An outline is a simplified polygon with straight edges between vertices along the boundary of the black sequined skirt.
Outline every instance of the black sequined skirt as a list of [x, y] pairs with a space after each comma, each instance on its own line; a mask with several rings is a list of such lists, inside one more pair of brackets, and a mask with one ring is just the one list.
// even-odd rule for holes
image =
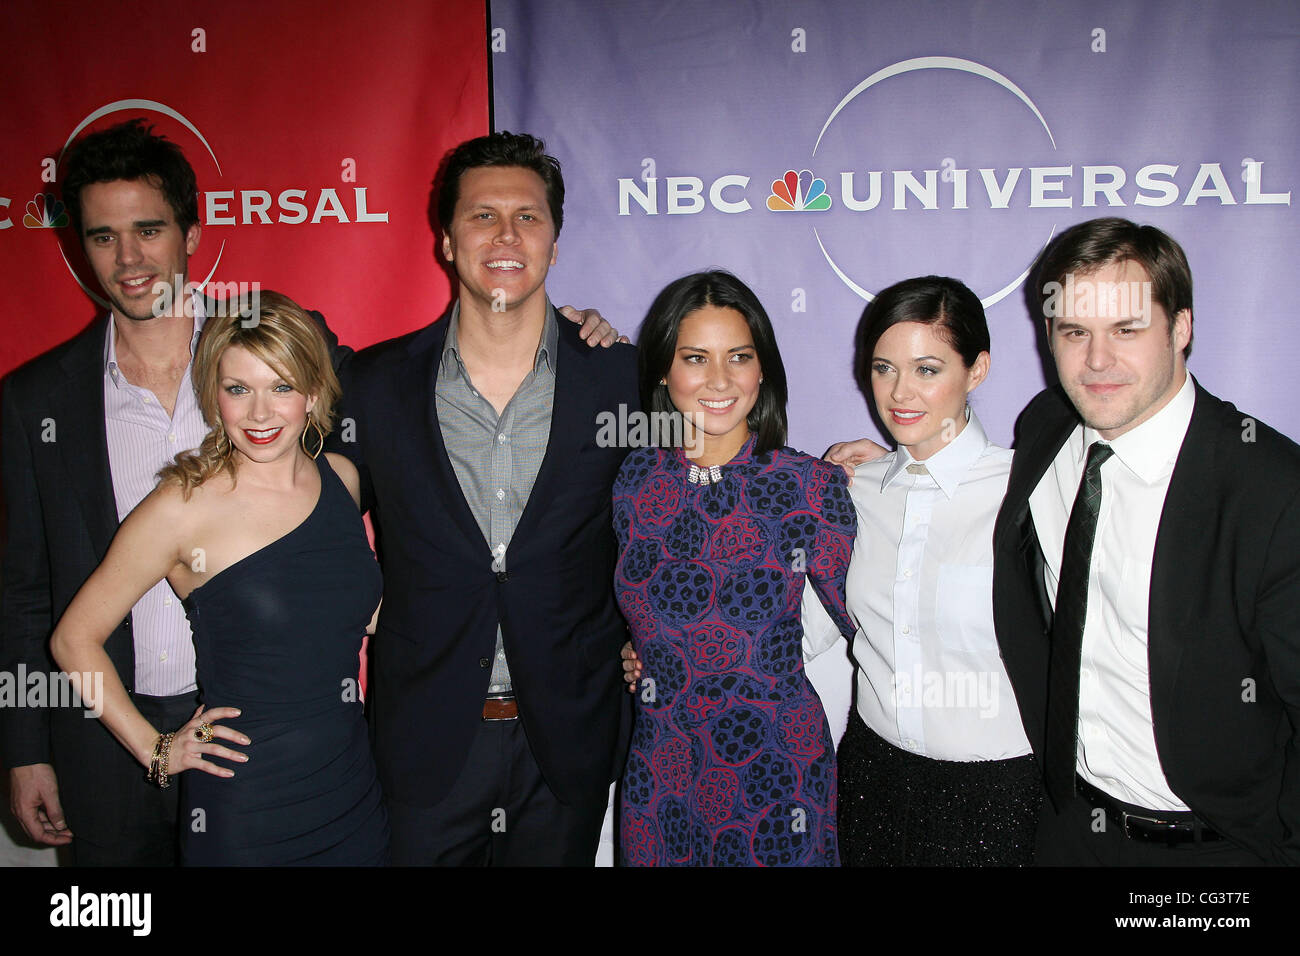
[[1036, 823], [1041, 801], [1040, 775], [1031, 755], [1003, 760], [961, 762], [932, 759], [895, 748], [868, 728], [853, 708], [837, 754], [839, 795], [838, 822], [840, 855], [842, 866], [1024, 866], [1032, 864]]

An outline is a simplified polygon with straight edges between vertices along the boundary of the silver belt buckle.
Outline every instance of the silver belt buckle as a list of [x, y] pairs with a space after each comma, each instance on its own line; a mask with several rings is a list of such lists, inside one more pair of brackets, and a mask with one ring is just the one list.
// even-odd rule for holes
[[[1123, 831], [1128, 839], [1136, 839], [1128, 826], [1130, 820], [1140, 821], [1168, 834], [1179, 832], [1182, 825], [1175, 822], [1134, 814], [1121, 810], [1121, 819]], [[1146, 837], [1149, 833], [1141, 832], [1138, 837]]]

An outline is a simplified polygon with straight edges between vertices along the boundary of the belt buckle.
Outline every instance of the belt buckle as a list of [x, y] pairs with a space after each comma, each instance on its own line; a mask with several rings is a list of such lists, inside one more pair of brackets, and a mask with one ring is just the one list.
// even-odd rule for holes
[[1146, 833], [1136, 833], [1130, 829], [1129, 823], [1130, 819], [1140, 819], [1135, 815], [1120, 809], [1121, 826], [1126, 838], [1131, 839], [1142, 839], [1146, 837]]
[[[1147, 841], [1162, 842], [1168, 844], [1177, 842], [1174, 838], [1183, 831], [1183, 825], [1174, 822], [1130, 813], [1121, 809], [1120, 813], [1123, 831], [1127, 838]], [[1130, 829], [1129, 820], [1134, 820], [1149, 825], [1150, 829]]]

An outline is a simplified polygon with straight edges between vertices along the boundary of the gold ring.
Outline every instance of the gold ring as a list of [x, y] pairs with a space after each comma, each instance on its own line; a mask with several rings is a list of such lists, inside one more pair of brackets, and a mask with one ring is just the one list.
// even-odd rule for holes
[[197, 740], [206, 743], [212, 741], [215, 737], [212, 725], [204, 721], [199, 727], [194, 730], [194, 735]]

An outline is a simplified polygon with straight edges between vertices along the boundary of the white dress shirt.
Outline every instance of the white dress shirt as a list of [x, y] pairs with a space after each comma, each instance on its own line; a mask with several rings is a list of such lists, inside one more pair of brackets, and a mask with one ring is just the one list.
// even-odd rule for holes
[[[905, 447], [858, 467], [850, 491], [858, 515], [858, 529], [847, 577], [847, 606], [858, 628], [853, 643], [859, 715], [871, 730], [896, 747], [932, 758], [953, 761], [1008, 759], [1031, 752], [995, 638], [992, 609], [993, 527], [1006, 488], [1013, 452], [990, 443], [977, 417], [970, 412], [966, 426], [949, 444], [923, 463], [926, 474], [908, 472], [914, 461]], [[805, 654], [817, 654], [835, 642], [838, 632], [812, 591], [804, 590]]]
[[[1099, 789], [1123, 801], [1156, 810], [1188, 810], [1169, 787], [1157, 755], [1151, 713], [1147, 637], [1151, 563], [1169, 481], [1191, 418], [1196, 395], [1190, 373], [1173, 399], [1150, 419], [1110, 442], [1115, 455], [1101, 467], [1102, 497], [1090, 568], [1089, 588], [1081, 657], [1077, 769], [1080, 775]], [[1083, 473], [1088, 447], [1101, 436], [1082, 424], [1073, 431], [1030, 497], [1031, 514], [1045, 559], [1045, 580], [1049, 598], [1055, 605], [1066, 527]]]
[[[110, 314], [105, 346], [104, 403], [109, 464], [119, 523], [156, 487], [158, 471], [174, 462], [175, 454], [196, 449], [209, 430], [200, 411], [191, 378], [193, 353], [204, 322], [202, 298], [193, 295], [195, 318], [190, 350], [191, 359], [179, 386], [173, 413], [169, 416], [152, 390], [131, 384], [116, 364], [116, 319]], [[194, 691], [196, 684], [196, 665], [191, 630], [181, 602], [165, 579], [154, 585], [132, 608], [132, 632], [135, 648], [134, 691], [150, 696], [171, 696]]]

